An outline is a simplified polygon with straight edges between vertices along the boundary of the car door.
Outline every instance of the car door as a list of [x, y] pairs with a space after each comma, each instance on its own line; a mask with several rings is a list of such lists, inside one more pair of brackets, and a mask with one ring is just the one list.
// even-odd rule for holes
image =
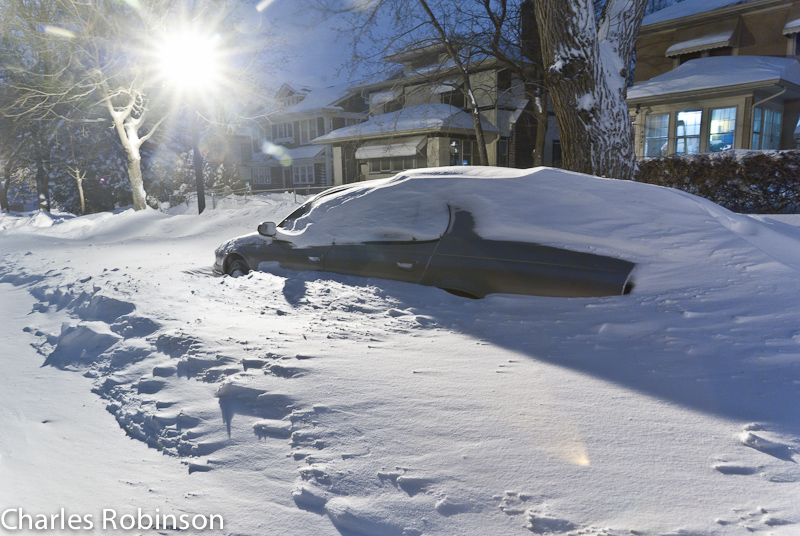
[[281, 268], [293, 270], [314, 270], [319, 271], [323, 270], [323, 261], [328, 250], [328, 246], [299, 247], [288, 241], [277, 240], [273, 240], [271, 244], [267, 244], [258, 254], [258, 262], [257, 267], [264, 263], [277, 263]]
[[341, 274], [390, 279], [414, 283], [419, 283], [439, 240], [427, 240], [425, 241], [377, 241], [358, 244], [332, 245], [327, 252], [324, 259], [324, 270]]
[[624, 294], [634, 264], [620, 259], [531, 243], [485, 239], [476, 234], [472, 214], [462, 210], [454, 210], [452, 223], [431, 258], [421, 283], [445, 289], [455, 293], [479, 298], [491, 293], [505, 293], [565, 297], [586, 297]]
[[449, 209], [442, 200], [416, 193], [401, 198], [385, 199], [392, 192], [377, 190], [370, 195], [351, 200], [348, 205], [343, 206], [360, 223], [356, 226], [343, 226], [335, 231], [335, 239], [326, 253], [323, 270], [342, 274], [382, 278], [415, 283], [419, 283], [439, 240], [449, 226]]

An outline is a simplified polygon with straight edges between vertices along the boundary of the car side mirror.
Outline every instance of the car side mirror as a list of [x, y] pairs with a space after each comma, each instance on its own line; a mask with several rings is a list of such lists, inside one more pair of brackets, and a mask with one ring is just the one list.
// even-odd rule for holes
[[264, 222], [259, 225], [257, 229], [259, 234], [263, 236], [272, 237], [276, 236], [277, 230], [275, 222]]

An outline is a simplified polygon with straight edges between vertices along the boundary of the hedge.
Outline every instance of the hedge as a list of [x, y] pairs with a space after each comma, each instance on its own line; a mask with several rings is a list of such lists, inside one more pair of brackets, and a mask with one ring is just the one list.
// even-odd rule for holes
[[761, 213], [800, 213], [800, 150], [772, 151], [731, 150], [717, 153], [657, 158], [639, 161], [634, 181], [679, 189], [708, 199], [735, 212], [756, 214]]

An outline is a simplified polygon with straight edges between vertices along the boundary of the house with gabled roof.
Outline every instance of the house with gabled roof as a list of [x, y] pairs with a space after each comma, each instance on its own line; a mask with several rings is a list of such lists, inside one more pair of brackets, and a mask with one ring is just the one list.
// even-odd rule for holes
[[645, 17], [636, 46], [635, 84], [628, 90], [628, 101], [634, 126], [636, 155], [640, 158], [679, 155], [735, 149], [786, 149], [798, 147], [795, 134], [800, 112], [800, 0], [685, 0]]
[[326, 187], [333, 184], [334, 174], [334, 163], [331, 148], [325, 145], [312, 145], [310, 141], [334, 130], [357, 124], [368, 111], [364, 98], [342, 86], [315, 88], [288, 83], [283, 83], [274, 97], [278, 109], [269, 113], [260, 123], [253, 141], [253, 156], [244, 166], [249, 170], [251, 186], [255, 191], [282, 188], [301, 187]]
[[[386, 61], [399, 65], [394, 73], [385, 79], [351, 88], [351, 92], [364, 96], [369, 104], [369, 112], [365, 121], [319, 136], [312, 143], [322, 146], [331, 145], [334, 158], [334, 182], [338, 184], [390, 176], [407, 169], [456, 165], [480, 165], [474, 122], [471, 115], [472, 103], [466, 102], [459, 73], [442, 45], [433, 45], [403, 52], [387, 57]], [[470, 81], [479, 111], [488, 153], [488, 164], [494, 166], [531, 167], [535, 132], [532, 115], [525, 113], [532, 105], [526, 94], [524, 85], [495, 59], [468, 62]], [[557, 131], [554, 119], [545, 158], [546, 165], [559, 158]]]

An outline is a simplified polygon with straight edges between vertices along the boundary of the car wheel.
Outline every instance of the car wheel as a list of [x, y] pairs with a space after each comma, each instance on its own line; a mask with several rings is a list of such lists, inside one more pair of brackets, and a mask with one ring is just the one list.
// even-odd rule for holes
[[232, 277], [239, 277], [248, 274], [250, 270], [249, 267], [245, 261], [241, 259], [236, 259], [231, 262], [228, 266], [226, 273]]

